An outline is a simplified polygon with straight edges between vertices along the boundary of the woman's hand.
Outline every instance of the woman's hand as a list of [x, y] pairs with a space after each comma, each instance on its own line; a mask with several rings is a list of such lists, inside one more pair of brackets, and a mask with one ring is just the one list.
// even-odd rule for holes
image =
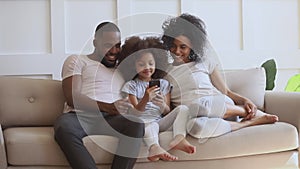
[[252, 102], [248, 100], [246, 102], [245, 100], [244, 107], [245, 109], [248, 114], [247, 115], [244, 119], [246, 120], [253, 119], [251, 118], [255, 117], [257, 110], [257, 106]]

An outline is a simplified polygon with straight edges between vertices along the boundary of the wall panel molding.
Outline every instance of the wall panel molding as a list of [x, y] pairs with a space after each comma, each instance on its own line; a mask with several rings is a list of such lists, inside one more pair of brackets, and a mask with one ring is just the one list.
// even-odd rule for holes
[[176, 16], [184, 12], [195, 14], [205, 21], [210, 41], [218, 56], [224, 70], [237, 70], [259, 66], [264, 61], [271, 58], [275, 59], [279, 70], [276, 87], [280, 91], [286, 84], [286, 78], [300, 71], [300, 0], [12, 0], [0, 0], [0, 75], [23, 76], [29, 77], [61, 79], [61, 67], [66, 57], [71, 54], [86, 54], [93, 50], [92, 42], [95, 28], [99, 23], [105, 20], [113, 21], [119, 25], [122, 32], [122, 40], [129, 36], [136, 35], [148, 36], [162, 33], [161, 23], [170, 16]]
[[0, 31], [0, 55], [23, 54], [44, 54], [51, 53], [51, 43], [50, 20], [50, 0], [42, 0], [38, 1], [34, 0], [14, 0], [16, 1], [0, 0], [0, 20], [1, 24]]

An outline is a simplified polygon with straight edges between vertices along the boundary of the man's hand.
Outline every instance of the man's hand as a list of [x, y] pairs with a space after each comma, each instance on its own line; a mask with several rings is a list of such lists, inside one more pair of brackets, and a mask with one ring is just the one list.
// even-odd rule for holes
[[128, 100], [128, 98], [124, 98], [126, 99], [121, 99], [114, 102], [114, 107], [115, 107], [117, 112], [119, 113], [117, 114], [122, 114], [127, 113], [130, 108], [133, 108], [133, 106]]

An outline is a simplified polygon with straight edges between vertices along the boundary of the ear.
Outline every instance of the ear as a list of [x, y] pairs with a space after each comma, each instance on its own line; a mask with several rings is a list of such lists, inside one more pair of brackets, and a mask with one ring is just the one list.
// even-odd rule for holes
[[93, 41], [93, 46], [96, 47], [97, 46], [97, 42], [95, 38]]

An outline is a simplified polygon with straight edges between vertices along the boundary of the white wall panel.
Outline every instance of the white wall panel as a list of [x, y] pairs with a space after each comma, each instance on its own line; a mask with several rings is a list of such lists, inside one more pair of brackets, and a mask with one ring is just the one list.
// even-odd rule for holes
[[299, 20], [294, 18], [298, 18], [298, 0], [245, 0], [243, 6], [244, 7], [243, 14], [243, 20], [245, 36], [245, 50], [271, 50], [275, 51], [290, 50], [296, 50], [299, 46]]
[[163, 14], [172, 15], [174, 16], [180, 14], [180, 0], [131, 0], [131, 9], [132, 14], [149, 13], [159, 13]]
[[117, 11], [116, 0], [65, 0], [65, 35], [66, 49], [66, 53], [70, 54], [77, 53], [87, 53], [91, 51], [93, 47], [91, 42], [93, 38], [95, 27], [101, 22], [105, 20], [116, 21]]
[[128, 36], [137, 35], [159, 35], [162, 31], [161, 26], [164, 20], [171, 16], [175, 16], [185, 12], [197, 15], [205, 21], [210, 40], [219, 57], [224, 70], [236, 70], [260, 66], [266, 60], [272, 58], [276, 60], [278, 71], [275, 90], [283, 90], [289, 77], [300, 72], [300, 0], [0, 0], [0, 75], [7, 75], [27, 77], [60, 79], [61, 67], [66, 57], [70, 54], [77, 54], [88, 53], [93, 50], [92, 41], [95, 27], [101, 22], [105, 20], [115, 21], [121, 28], [123, 40]]
[[182, 3], [182, 12], [190, 13], [195, 15], [202, 19], [205, 23], [207, 27], [207, 31], [211, 42], [216, 49], [221, 52], [232, 51], [238, 51], [243, 48], [242, 39], [241, 11], [241, 0], [200, 0], [202, 1], [196, 0], [183, 0]]
[[141, 14], [136, 14], [129, 16], [124, 17], [118, 20], [118, 23], [122, 32], [122, 35], [123, 39], [127, 38], [127, 37], [136, 35], [139, 36], [160, 36], [162, 32], [162, 28], [161, 27], [164, 20], [169, 17], [169, 15], [157, 13], [139, 13]]
[[0, 31], [0, 55], [21, 54], [43, 54], [51, 52], [50, 25], [50, 4], [48, 0], [16, 0], [12, 1], [6, 0], [0, 0], [0, 24], [1, 22]]
[[[161, 27], [164, 20], [170, 16], [177, 16], [180, 12], [180, 0], [129, 0], [125, 2], [128, 6], [128, 8], [121, 10], [122, 17], [118, 21], [122, 31], [123, 38], [130, 36], [135, 35], [147, 36], [148, 35], [157, 35], [162, 33], [162, 29]], [[124, 5], [125, 1], [121, 3]]]

